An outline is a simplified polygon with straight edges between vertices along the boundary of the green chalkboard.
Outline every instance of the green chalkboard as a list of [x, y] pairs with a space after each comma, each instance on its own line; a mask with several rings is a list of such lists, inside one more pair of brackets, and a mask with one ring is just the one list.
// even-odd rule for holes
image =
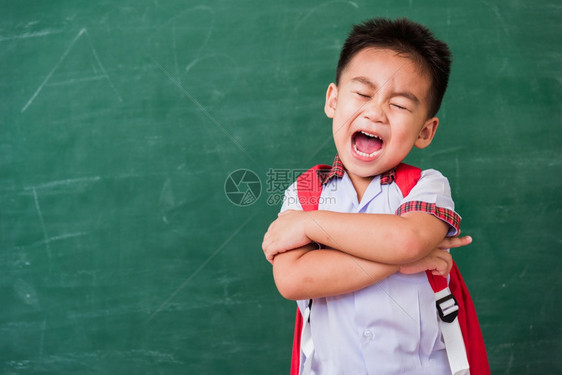
[[322, 112], [325, 89], [333, 79], [338, 52], [351, 25], [372, 16], [409, 17], [428, 26], [451, 46], [455, 59], [449, 90], [440, 113], [441, 126], [432, 147], [413, 154], [408, 161], [423, 168], [434, 167], [449, 177], [465, 233], [474, 236], [475, 244], [454, 253], [478, 308], [493, 374], [561, 374], [562, 331], [557, 312], [562, 308], [560, 275], [562, 178], [561, 135], [561, 8], [557, 1], [309, 1], [71, 1], [57, 0], [0, 2], [0, 374], [288, 374], [294, 305], [278, 295], [261, 249], [262, 235], [280, 207], [279, 193], [299, 171], [319, 163], [331, 163], [334, 153], [329, 123]]

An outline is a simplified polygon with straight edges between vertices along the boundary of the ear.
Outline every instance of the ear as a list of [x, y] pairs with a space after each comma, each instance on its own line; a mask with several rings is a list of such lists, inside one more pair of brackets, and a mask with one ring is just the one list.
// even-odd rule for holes
[[328, 118], [334, 118], [337, 101], [337, 88], [336, 84], [332, 83], [328, 87], [326, 95], [325, 108], [324, 106], [325, 113]]
[[437, 117], [433, 117], [427, 120], [426, 120], [421, 130], [415, 143], [415, 147], [422, 149], [430, 145], [434, 137], [439, 124], [439, 120]]

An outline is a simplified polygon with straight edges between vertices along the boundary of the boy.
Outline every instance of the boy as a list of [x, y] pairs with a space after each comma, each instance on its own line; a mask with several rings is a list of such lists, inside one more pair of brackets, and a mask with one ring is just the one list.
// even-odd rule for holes
[[460, 218], [455, 212], [447, 179], [435, 170], [422, 171], [421, 177], [405, 198], [393, 180], [395, 169], [414, 147], [425, 148], [431, 143], [440, 122], [436, 115], [447, 86], [451, 60], [449, 48], [424, 27], [407, 20], [375, 19], [354, 27], [343, 46], [338, 65], [335, 82], [328, 86], [324, 111], [331, 120], [337, 155], [331, 170], [324, 178], [318, 210], [303, 213], [294, 184], [286, 192], [282, 213], [271, 225], [264, 238], [263, 249], [267, 259], [272, 262], [275, 282], [283, 297], [298, 300], [299, 307], [303, 312], [312, 298], [310, 325], [315, 352], [306, 360], [308, 372], [316, 374], [451, 374], [436, 315], [435, 298], [423, 271], [427, 269], [445, 276], [451, 268], [451, 257], [440, 248], [465, 246], [471, 238], [444, 238], [458, 235]]

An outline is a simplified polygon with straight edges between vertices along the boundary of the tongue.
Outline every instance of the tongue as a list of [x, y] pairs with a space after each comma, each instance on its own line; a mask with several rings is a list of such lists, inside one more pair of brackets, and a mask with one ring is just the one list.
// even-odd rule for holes
[[376, 151], [382, 148], [382, 143], [380, 139], [368, 136], [362, 133], [357, 133], [355, 137], [355, 144], [358, 150], [362, 152], [367, 154], [371, 154]]

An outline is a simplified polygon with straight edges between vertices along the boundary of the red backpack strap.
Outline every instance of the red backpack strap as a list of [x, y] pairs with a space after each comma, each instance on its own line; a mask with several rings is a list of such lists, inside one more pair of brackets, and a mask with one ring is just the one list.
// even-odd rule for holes
[[301, 335], [303, 324], [303, 318], [301, 313], [298, 307], [297, 308], [295, 322], [295, 327], [294, 332], [292, 352], [291, 363], [291, 368], [290, 375], [299, 375], [300, 365], [301, 347], [300, 343], [301, 339]]
[[395, 168], [395, 181], [402, 193], [403, 197], [406, 197], [410, 192], [412, 188], [416, 185], [419, 180], [421, 176], [421, 169], [411, 165], [402, 163]]
[[[304, 211], [313, 211], [318, 209], [318, 205], [322, 190], [322, 182], [318, 173], [323, 170], [329, 170], [331, 167], [327, 165], [316, 165], [299, 176], [296, 181], [297, 185], [297, 192], [299, 201]], [[291, 363], [291, 375], [298, 375], [300, 370], [301, 344], [301, 334], [304, 322], [300, 309], [297, 307], [295, 322]]]
[[[461, 331], [467, 358], [471, 374], [475, 374], [490, 375], [490, 370], [483, 338], [475, 309], [471, 298], [465, 283], [456, 264], [454, 262], [450, 274], [450, 278], [448, 287], [458, 307], [458, 313], [457, 318]], [[436, 294], [447, 288], [447, 280], [440, 276], [432, 275], [430, 271], [426, 271], [427, 277], [433, 290]], [[442, 314], [442, 310], [438, 301], [437, 304], [438, 311]]]
[[490, 370], [487, 355], [481, 330], [475, 308], [467, 287], [456, 264], [454, 263], [450, 273], [449, 288], [456, 300], [459, 306], [458, 318], [464, 341], [471, 374], [486, 375], [490, 375]]
[[[477, 316], [473, 303], [465, 283], [456, 264], [453, 261], [453, 267], [450, 274], [449, 284], [446, 278], [434, 275], [429, 271], [426, 272], [428, 280], [434, 292], [438, 293], [444, 290], [448, 287], [458, 306], [458, 313], [457, 317], [462, 335], [470, 369], [470, 373], [475, 374], [490, 375], [489, 365], [483, 338]], [[395, 181], [400, 189], [405, 198], [417, 183], [421, 177], [421, 170], [416, 167], [402, 163], [395, 168]], [[438, 311], [443, 314], [440, 306], [438, 305]], [[450, 301], [445, 301], [444, 304], [448, 305]]]
[[319, 173], [324, 170], [329, 170], [331, 167], [327, 165], [316, 165], [305, 172], [298, 177], [296, 182], [297, 186], [298, 199], [304, 211], [313, 211], [318, 209], [318, 204], [322, 189], [322, 182], [320, 178]]

